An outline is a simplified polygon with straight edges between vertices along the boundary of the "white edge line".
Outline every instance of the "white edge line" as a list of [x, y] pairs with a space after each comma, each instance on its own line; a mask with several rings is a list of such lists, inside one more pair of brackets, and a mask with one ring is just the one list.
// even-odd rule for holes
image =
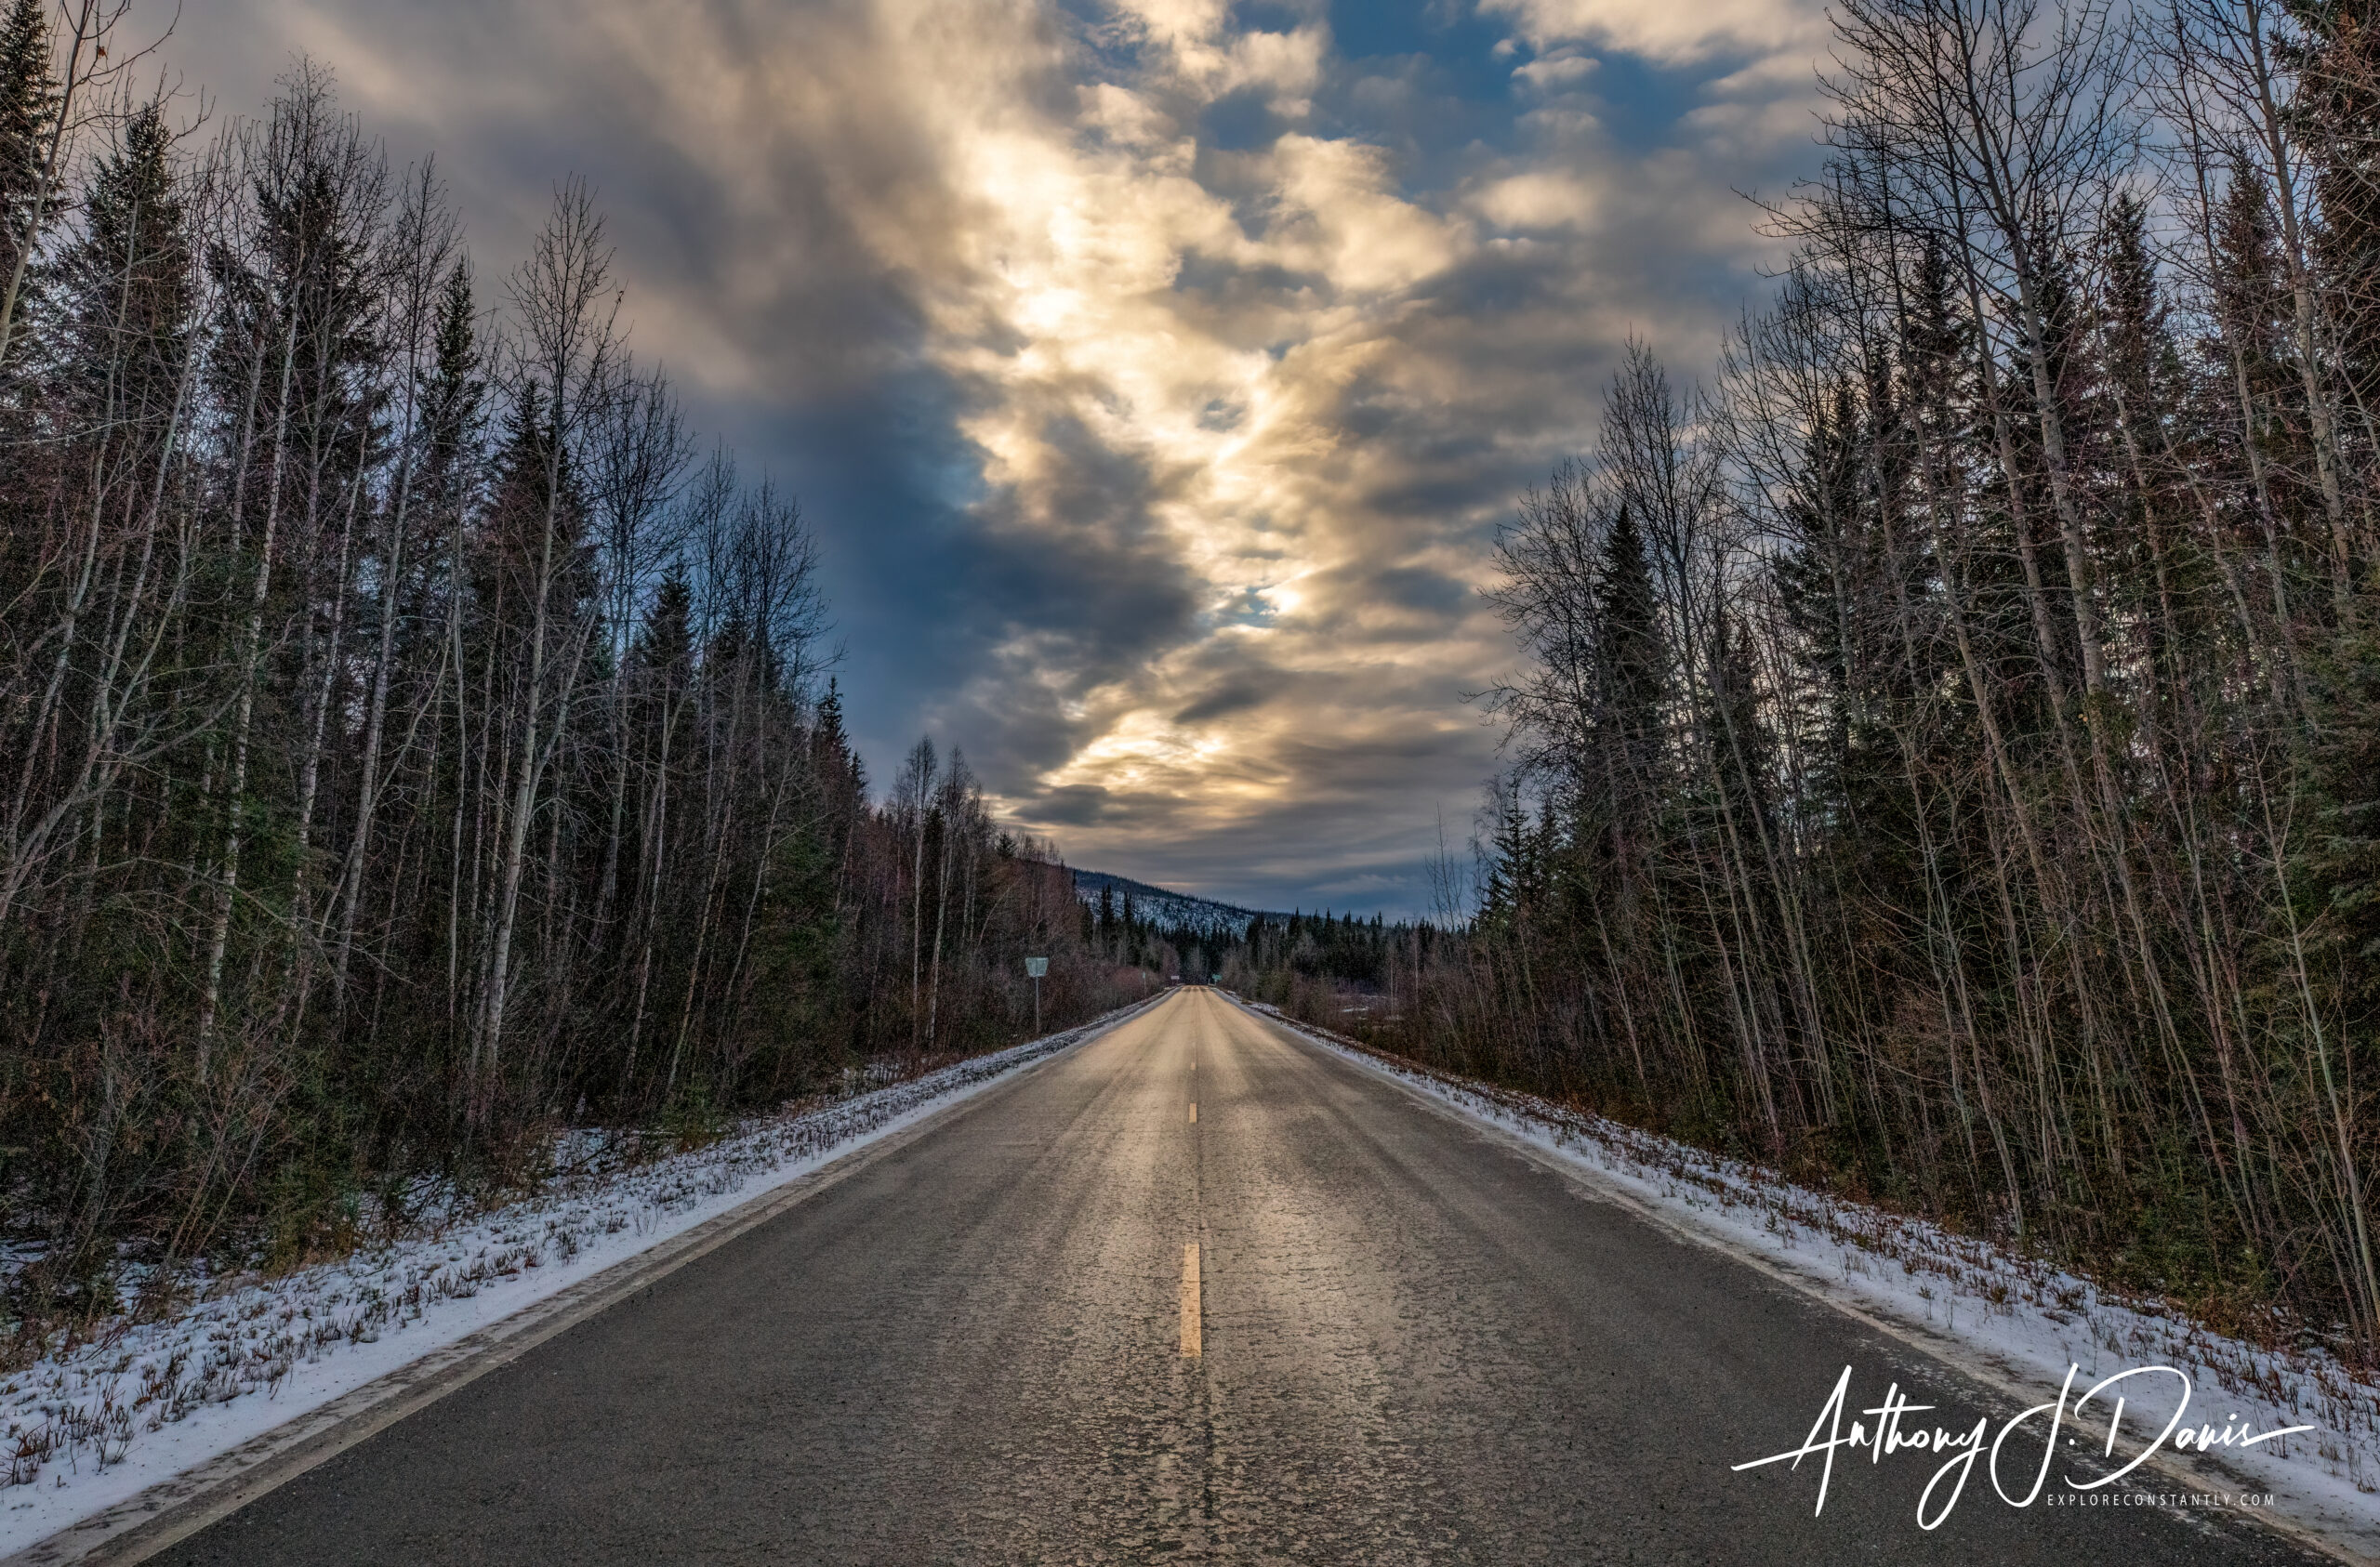
[[1161, 993], [1065, 1046], [980, 1083], [905, 1126], [866, 1135], [827, 1163], [465, 1337], [62, 1529], [0, 1560], [0, 1567], [65, 1567], [85, 1561], [128, 1567], [165, 1549], [442, 1398], [510, 1362], [836, 1184], [1142, 1015], [1170, 993]]
[[[2022, 1374], [1996, 1357], [1982, 1359], [1972, 1347], [1919, 1323], [1880, 1316], [1867, 1302], [1855, 1302], [1825, 1277], [1786, 1266], [1655, 1205], [1614, 1183], [1587, 1162], [1568, 1160], [1495, 1120], [1432, 1092], [1370, 1053], [1369, 1047], [1350, 1046], [1234, 999], [1245, 1013], [1392, 1085], [1426, 1108], [1470, 1128], [1485, 1132], [1565, 1180], [1581, 1196], [1620, 1207], [1673, 1238], [1714, 1250], [2022, 1404], [2036, 1399], [2038, 1391], [2014, 1379]], [[2308, 1518], [2269, 1508], [2241, 1516], [2329, 1557], [2356, 1565], [2373, 1561], [2369, 1527], [2319, 1514]], [[2192, 1490], [2202, 1485], [2202, 1468], [2215, 1468], [2242, 1488], [2262, 1491], [2268, 1482], [2264, 1478], [2243, 1476], [2211, 1455], [2201, 1468], [2185, 1468], [2161, 1452], [2143, 1465]], [[2173, 1516], [2190, 1518], [2196, 1515], [2168, 1508]]]

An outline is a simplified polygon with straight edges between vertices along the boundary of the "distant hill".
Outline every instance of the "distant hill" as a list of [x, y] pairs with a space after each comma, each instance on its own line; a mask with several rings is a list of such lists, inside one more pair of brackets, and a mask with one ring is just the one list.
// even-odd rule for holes
[[1077, 894], [1085, 903], [1096, 905], [1103, 889], [1110, 890], [1119, 915], [1128, 895], [1131, 899], [1138, 917], [1179, 930], [1213, 934], [1224, 932], [1244, 937], [1251, 922], [1259, 917], [1281, 917], [1171, 890], [1105, 873], [1076, 869], [1073, 873]]

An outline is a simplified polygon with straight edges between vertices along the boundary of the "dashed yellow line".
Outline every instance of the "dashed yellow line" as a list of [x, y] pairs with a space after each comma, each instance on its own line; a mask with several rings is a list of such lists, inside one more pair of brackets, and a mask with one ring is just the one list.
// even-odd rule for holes
[[1198, 1119], [1197, 1101], [1190, 1101], [1188, 1118], [1189, 1124], [1196, 1125]]
[[1199, 1245], [1195, 1242], [1185, 1244], [1181, 1288], [1181, 1355], [1185, 1358], [1200, 1357], [1202, 1342], [1199, 1267]]

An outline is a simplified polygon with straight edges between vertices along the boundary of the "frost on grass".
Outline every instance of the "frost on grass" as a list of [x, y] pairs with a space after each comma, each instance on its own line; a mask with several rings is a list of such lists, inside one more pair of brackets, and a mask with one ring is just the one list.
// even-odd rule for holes
[[[1798, 1186], [1767, 1170], [1521, 1092], [1453, 1077], [1292, 1019], [1268, 1004], [1243, 1003], [1363, 1066], [1399, 1078], [1459, 1110], [1529, 1139], [1725, 1242], [1819, 1277], [1902, 1319], [1924, 1323], [2003, 1363], [2054, 1394], [2070, 1363], [2080, 1367], [2077, 1389], [2130, 1366], [2171, 1366], [2191, 1378], [2190, 1426], [2237, 1414], [2262, 1430], [2312, 1424], [2317, 1430], [2250, 1450], [2224, 1450], [2223, 1461], [2253, 1477], [2357, 1519], [2380, 1520], [2380, 1387], [2356, 1376], [2320, 1344], [2264, 1347], [2214, 1332], [2165, 1301], [2114, 1292], [2044, 1261], [1983, 1240]], [[2174, 1394], [2133, 1382], [2124, 1389], [2136, 1416], [2154, 1415], [2152, 1432], [2173, 1414]]]
[[432, 1200], [424, 1218], [395, 1240], [276, 1279], [245, 1274], [199, 1281], [193, 1303], [164, 1322], [114, 1318], [0, 1380], [0, 1541], [61, 1526], [561, 1290], [1011, 1071], [1078, 1042], [1114, 1020], [1116, 1013], [1087, 1025], [901, 1082], [890, 1062], [847, 1073], [840, 1096], [823, 1107], [752, 1119], [707, 1147], [641, 1160], [633, 1134], [574, 1130], [556, 1140], [554, 1179], [537, 1195], [476, 1211]]

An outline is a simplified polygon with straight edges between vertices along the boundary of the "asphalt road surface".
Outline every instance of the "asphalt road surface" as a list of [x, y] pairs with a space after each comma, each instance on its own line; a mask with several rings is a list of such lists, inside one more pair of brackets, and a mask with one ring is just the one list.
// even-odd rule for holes
[[964, 1107], [922, 1138], [152, 1559], [240, 1567], [345, 1564], [1144, 1562], [1202, 1557], [1249, 1562], [2237, 1563], [2312, 1560], [2228, 1509], [2185, 1516], [2149, 1506], [2014, 1510], [1977, 1475], [1949, 1521], [1928, 1534], [1912, 1516], [1934, 1460], [1844, 1455], [1817, 1518], [1817, 1461], [1731, 1473], [1730, 1464], [1798, 1445], [1845, 1363], [1863, 1402], [1896, 1379], [1952, 1429], [2015, 1414], [2003, 1397], [1716, 1252], [1677, 1241], [1527, 1157], [1206, 990], [1190, 990]]

